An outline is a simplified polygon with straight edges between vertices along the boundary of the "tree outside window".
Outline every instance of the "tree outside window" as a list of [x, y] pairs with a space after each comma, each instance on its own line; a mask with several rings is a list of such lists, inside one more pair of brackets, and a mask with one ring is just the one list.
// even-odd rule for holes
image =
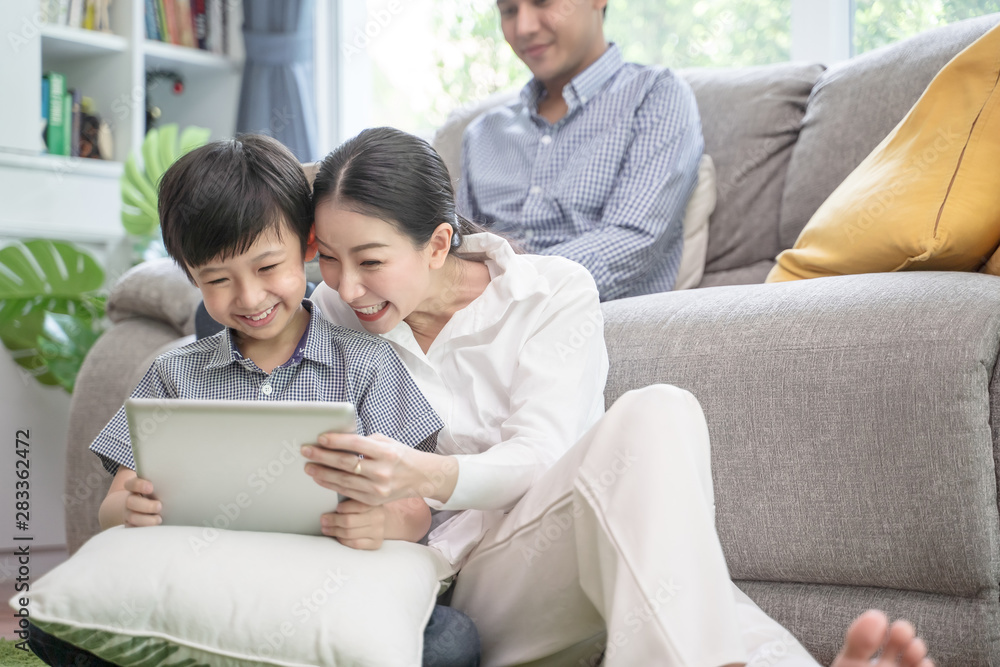
[[854, 53], [859, 54], [907, 38], [929, 29], [962, 20], [1000, 11], [1000, 0], [854, 0], [855, 5], [854, 26]]
[[[388, 124], [429, 138], [452, 110], [500, 91], [519, 89], [531, 76], [503, 40], [495, 0], [397, 0], [405, 7], [393, 25], [368, 48], [373, 62], [373, 125]], [[782, 62], [790, 59], [792, 0], [609, 0], [605, 29], [608, 39], [619, 45], [628, 61], [673, 67], [737, 67]], [[854, 51], [859, 54], [947, 23], [1000, 11], [1000, 0], [854, 0]], [[384, 7], [389, 0], [367, 0], [371, 14]]]

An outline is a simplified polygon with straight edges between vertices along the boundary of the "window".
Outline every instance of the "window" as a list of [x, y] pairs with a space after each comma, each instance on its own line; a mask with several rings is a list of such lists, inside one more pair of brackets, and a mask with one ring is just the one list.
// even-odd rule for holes
[[961, 20], [1000, 11], [1000, 0], [854, 0], [855, 5], [854, 22], [854, 53], [859, 54], [912, 36], [931, 28]]
[[[697, 66], [744, 66], [796, 59], [830, 63], [902, 39], [936, 26], [1000, 10], [1000, 0], [610, 0], [604, 32], [621, 47], [627, 61], [661, 64], [677, 68]], [[354, 16], [341, 26], [340, 45], [351, 82], [337, 104], [342, 111], [341, 139], [369, 126], [392, 125], [429, 139], [453, 109], [501, 91], [519, 88], [531, 76], [503, 40], [495, 0], [366, 0], [365, 4], [339, 0]]]
[[674, 68], [697, 66], [740, 66], [771, 63], [790, 60], [791, 0], [665, 0], [610, 0], [604, 31], [609, 39], [621, 45], [626, 61], [661, 64]]

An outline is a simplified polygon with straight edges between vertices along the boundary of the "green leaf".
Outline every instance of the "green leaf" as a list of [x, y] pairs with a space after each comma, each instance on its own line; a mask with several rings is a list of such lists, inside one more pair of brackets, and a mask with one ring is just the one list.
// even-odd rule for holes
[[25, 370], [25, 375], [45, 385], [60, 385], [71, 391], [84, 357], [99, 335], [103, 324], [106, 300], [93, 294], [104, 283], [104, 272], [91, 255], [69, 243], [43, 240], [30, 240], [10, 244], [0, 250], [0, 339], [18, 365]]
[[178, 156], [183, 155], [196, 148], [208, 143], [211, 133], [210, 129], [194, 126], [189, 126], [182, 131], [180, 139], [180, 148]]
[[104, 271], [90, 254], [66, 242], [43, 240], [30, 240], [23, 242], [14, 242], [0, 250], [0, 300], [33, 298], [41, 296], [62, 297], [72, 297], [99, 289], [103, 284], [105, 278]]
[[159, 136], [157, 142], [161, 164], [165, 171], [179, 156], [177, 148], [178, 124], [167, 124], [159, 127]]
[[87, 353], [99, 337], [101, 332], [93, 323], [70, 315], [45, 313], [43, 332], [37, 339], [38, 348], [49, 371], [67, 391], [72, 392], [78, 374]]
[[131, 154], [127, 159], [122, 177], [122, 181], [128, 181], [131, 185], [142, 193], [145, 198], [155, 205], [157, 198], [157, 193], [156, 189], [144, 173], [139, 170], [135, 154]]
[[128, 234], [138, 236], [147, 236], [152, 234], [157, 230], [159, 223], [158, 218], [152, 218], [147, 214], [140, 212], [139, 213], [127, 211], [123, 209], [121, 216], [123, 226]]
[[156, 128], [152, 128], [146, 135], [141, 148], [144, 162], [144, 167], [147, 178], [158, 188], [159, 184], [159, 180], [166, 168], [161, 162], [158, 142], [159, 132]]

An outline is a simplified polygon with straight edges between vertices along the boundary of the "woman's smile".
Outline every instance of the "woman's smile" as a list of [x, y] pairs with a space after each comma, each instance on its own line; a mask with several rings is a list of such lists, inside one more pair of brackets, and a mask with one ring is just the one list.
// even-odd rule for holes
[[360, 320], [369, 322], [374, 321], [383, 316], [389, 301], [384, 301], [380, 303], [369, 307], [361, 308], [353, 308], [353, 309]]

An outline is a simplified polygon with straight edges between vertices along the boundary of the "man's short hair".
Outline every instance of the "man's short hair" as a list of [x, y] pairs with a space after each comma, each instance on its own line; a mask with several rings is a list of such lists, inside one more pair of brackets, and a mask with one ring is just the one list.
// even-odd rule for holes
[[225, 259], [245, 253], [264, 232], [271, 230], [278, 234], [288, 231], [297, 235], [304, 253], [313, 221], [310, 188], [299, 162], [287, 148], [273, 138], [262, 135], [246, 134], [231, 139], [210, 143], [181, 156], [164, 174], [160, 184], [158, 209], [164, 245], [169, 255], [192, 277], [187, 267], [199, 267], [218, 257]]

